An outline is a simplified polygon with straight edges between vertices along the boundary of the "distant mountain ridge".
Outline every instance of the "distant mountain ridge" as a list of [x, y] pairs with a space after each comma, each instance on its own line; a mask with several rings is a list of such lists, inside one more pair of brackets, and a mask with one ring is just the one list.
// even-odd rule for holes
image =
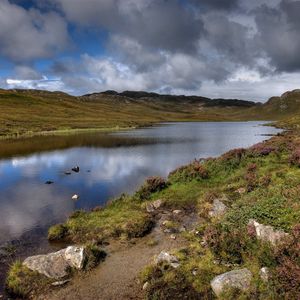
[[74, 96], [58, 91], [51, 92], [43, 90], [26, 90], [22, 89], [6, 90], [0, 89], [0, 138], [16, 137], [24, 135], [57, 131], [84, 130], [96, 129], [107, 130], [122, 128], [133, 128], [141, 126], [149, 126], [155, 123], [183, 121], [248, 121], [252, 120], [279, 121], [279, 126], [300, 126], [300, 89], [284, 93], [281, 97], [272, 97], [265, 104], [237, 99], [213, 99], [199, 96], [167, 95], [138, 91], [126, 91], [119, 93], [115, 91], [107, 91], [79, 96]]
[[87, 97], [91, 98], [95, 98], [98, 96], [109, 96], [126, 98], [136, 100], [141, 99], [146, 100], [148, 99], [160, 101], [160, 100], [169, 101], [177, 101], [175, 102], [182, 101], [187, 102], [202, 103], [205, 107], [224, 106], [251, 107], [262, 105], [258, 102], [236, 99], [226, 99], [222, 98], [212, 99], [207, 97], [199, 96], [174, 95], [166, 94], [160, 94], [152, 92], [138, 91], [124, 91], [120, 93], [113, 90], [108, 90], [103, 92], [87, 94], [82, 96], [83, 98]]

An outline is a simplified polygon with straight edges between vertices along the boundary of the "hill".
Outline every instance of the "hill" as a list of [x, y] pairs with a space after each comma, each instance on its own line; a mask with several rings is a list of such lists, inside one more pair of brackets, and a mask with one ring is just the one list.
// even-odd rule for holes
[[219, 121], [242, 120], [247, 119], [246, 110], [260, 106], [262, 104], [234, 99], [212, 99], [196, 96], [184, 96], [162, 95], [151, 93], [126, 91], [122, 93], [111, 91], [86, 95], [75, 97], [62, 92], [52, 92], [36, 90], [0, 90], [0, 137], [13, 137], [41, 133], [45, 133], [59, 130], [65, 132], [72, 130], [79, 130], [100, 129], [107, 130], [141, 126], [164, 121]]

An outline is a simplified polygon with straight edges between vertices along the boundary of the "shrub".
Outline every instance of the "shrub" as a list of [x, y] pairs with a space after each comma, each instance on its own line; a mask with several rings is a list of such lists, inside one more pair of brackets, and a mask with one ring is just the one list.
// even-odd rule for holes
[[48, 240], [51, 241], [57, 241], [62, 239], [65, 238], [68, 232], [68, 231], [67, 227], [63, 224], [56, 224], [58, 225], [51, 226], [48, 231]]
[[254, 190], [258, 185], [258, 181], [256, 172], [257, 168], [257, 165], [255, 164], [249, 164], [247, 167], [247, 171], [244, 178], [246, 180], [247, 184], [247, 191], [250, 192]]
[[273, 275], [277, 289], [277, 292], [283, 296], [287, 299], [298, 299], [300, 294], [300, 241], [299, 243], [300, 235], [300, 223], [293, 228], [292, 232], [292, 236], [291, 240], [287, 242], [277, 251], [276, 255], [278, 264]]
[[145, 218], [141, 218], [134, 221], [129, 221], [123, 225], [122, 229], [122, 233], [126, 234], [127, 238], [135, 238], [142, 237], [149, 233], [151, 231], [155, 224], [153, 220], [148, 216], [143, 217]]
[[7, 276], [6, 283], [6, 289], [8, 293], [14, 297], [18, 298], [27, 299], [33, 296], [33, 294], [37, 294], [45, 288], [51, 281], [51, 280], [40, 274], [32, 271], [23, 265], [21, 261], [17, 261], [11, 265]]
[[84, 265], [84, 269], [87, 270], [89, 270], [97, 266], [106, 256], [107, 255], [105, 251], [100, 247], [95, 244], [91, 243], [92, 244], [87, 244], [85, 249], [86, 253], [86, 260]]
[[157, 176], [158, 177], [152, 177], [148, 178], [144, 184], [137, 192], [138, 197], [143, 200], [149, 199], [152, 193], [158, 192], [166, 188], [168, 185], [165, 179]]
[[254, 155], [255, 156], [266, 156], [273, 152], [277, 150], [277, 148], [272, 146], [270, 146], [265, 143], [258, 143], [250, 148], [250, 154]]
[[246, 149], [242, 148], [238, 148], [229, 151], [222, 155], [221, 159], [224, 161], [228, 161], [233, 160], [237, 161], [239, 163], [246, 152]]
[[187, 166], [183, 166], [175, 170], [169, 174], [169, 179], [173, 181], [177, 182], [184, 181], [182, 182], [190, 181], [196, 179], [196, 180], [207, 179], [209, 178], [209, 174], [208, 171], [200, 160], [195, 160]]
[[294, 165], [298, 167], [300, 167], [300, 149], [296, 149], [298, 150], [294, 150], [294, 151], [291, 156], [290, 155], [289, 162], [293, 165]]
[[239, 264], [243, 262], [243, 253], [248, 251], [249, 249], [248, 247], [251, 241], [244, 232], [240, 229], [233, 228], [219, 223], [214, 225], [210, 225], [205, 229], [203, 240], [204, 238], [205, 243], [209, 246], [212, 251], [218, 258], [227, 262]]

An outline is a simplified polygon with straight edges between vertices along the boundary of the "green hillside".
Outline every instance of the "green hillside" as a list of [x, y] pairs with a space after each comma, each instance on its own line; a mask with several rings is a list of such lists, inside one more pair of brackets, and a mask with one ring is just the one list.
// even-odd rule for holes
[[118, 94], [110, 92], [93, 94], [76, 97], [60, 92], [52, 92], [33, 90], [0, 90], [0, 136], [4, 137], [11, 136], [11, 137], [58, 130], [67, 131], [74, 129], [112, 129], [120, 127], [135, 127], [163, 121], [190, 121], [194, 120], [205, 121], [237, 120], [247, 118], [245, 111], [258, 105], [252, 102], [220, 99], [214, 100], [202, 97], [171, 96], [136, 92], [128, 92], [124, 94]]

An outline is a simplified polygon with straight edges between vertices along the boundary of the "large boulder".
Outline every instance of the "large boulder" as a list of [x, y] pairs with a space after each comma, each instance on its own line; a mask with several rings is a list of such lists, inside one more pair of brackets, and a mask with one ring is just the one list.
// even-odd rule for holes
[[57, 279], [62, 278], [67, 276], [70, 268], [82, 269], [86, 256], [84, 247], [71, 246], [56, 252], [51, 253], [44, 255], [38, 255], [29, 257], [24, 260], [23, 264], [28, 268], [33, 271], [37, 271], [37, 272], [46, 276], [50, 278]]
[[223, 216], [226, 212], [227, 210], [227, 206], [219, 199], [214, 199], [213, 203], [212, 204], [212, 208], [209, 212], [209, 216], [212, 217], [219, 217]]
[[211, 286], [214, 292], [217, 297], [220, 297], [223, 292], [227, 289], [232, 289], [230, 288], [238, 289], [242, 291], [247, 291], [250, 287], [251, 282], [252, 278], [252, 274], [248, 269], [244, 268], [244, 269], [235, 270], [216, 276], [211, 282]]
[[252, 229], [254, 229], [257, 239], [261, 240], [265, 242], [269, 242], [274, 246], [280, 244], [286, 240], [289, 236], [289, 234], [281, 230], [275, 230], [272, 226], [260, 224], [256, 220], [252, 219], [250, 219], [248, 224], [248, 228], [252, 233]]

